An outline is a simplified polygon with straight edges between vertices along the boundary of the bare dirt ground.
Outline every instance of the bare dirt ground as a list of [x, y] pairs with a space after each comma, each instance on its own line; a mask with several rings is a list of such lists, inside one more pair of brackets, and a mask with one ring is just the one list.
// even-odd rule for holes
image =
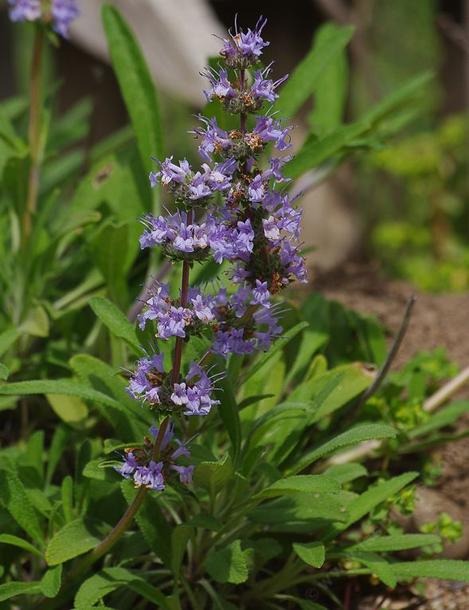
[[[338, 270], [316, 278], [313, 287], [328, 298], [335, 300], [361, 313], [375, 316], [384, 324], [391, 334], [395, 334], [400, 326], [406, 303], [410, 296], [415, 295], [417, 299], [410, 325], [394, 366], [399, 366], [418, 351], [434, 349], [441, 346], [445, 348], [451, 360], [455, 361], [461, 369], [469, 365], [469, 294], [444, 294], [438, 295], [421, 293], [406, 282], [389, 280], [382, 277], [377, 268], [368, 265], [348, 264]], [[469, 610], [469, 586], [453, 582], [449, 583], [430, 581], [426, 589], [426, 601], [416, 598], [397, 599], [381, 597], [360, 602], [356, 610]], [[440, 496], [452, 503], [465, 522], [469, 524], [469, 438], [451, 444], [437, 452], [444, 471], [436, 489]], [[459, 393], [458, 398], [469, 398], [469, 385]], [[469, 428], [469, 417], [459, 423], [462, 428]], [[464, 554], [468, 559], [467, 549]]]

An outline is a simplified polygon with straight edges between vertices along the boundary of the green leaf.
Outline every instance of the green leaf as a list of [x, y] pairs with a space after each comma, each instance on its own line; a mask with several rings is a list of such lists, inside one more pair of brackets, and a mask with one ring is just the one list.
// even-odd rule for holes
[[225, 583], [240, 584], [246, 581], [248, 577], [248, 560], [251, 554], [249, 549], [243, 551], [241, 548], [241, 540], [236, 540], [220, 550], [211, 550], [208, 554], [204, 564], [207, 571], [213, 579], [220, 583]]
[[59, 592], [61, 586], [62, 572], [62, 565], [58, 565], [54, 567], [47, 570], [42, 579], [40, 585], [41, 591], [47, 598], [52, 598], [56, 597]]
[[438, 535], [426, 534], [396, 534], [385, 536], [373, 536], [355, 545], [350, 549], [375, 552], [390, 552], [406, 550], [423, 547], [424, 546], [437, 544], [441, 541]]
[[317, 460], [328, 454], [332, 453], [339, 449], [352, 446], [368, 440], [394, 438], [397, 433], [395, 429], [385, 424], [364, 423], [359, 424], [331, 439], [325, 443], [303, 455], [299, 461], [295, 465], [294, 470], [298, 471], [302, 470]]
[[343, 126], [319, 139], [315, 137], [309, 137], [295, 157], [285, 165], [284, 174], [293, 179], [298, 177], [306, 171], [318, 166], [327, 161], [331, 162], [333, 158], [340, 154], [357, 138], [364, 135], [377, 124], [387, 118], [389, 114], [395, 111], [414, 97], [432, 77], [428, 72], [413, 79], [382, 100], [357, 121], [351, 124]]
[[[162, 559], [167, 568], [171, 568], [171, 530], [168, 526], [168, 523], [161, 509], [157, 498], [148, 493], [145, 501], [135, 517], [138, 526], [142, 533], [145, 540], [154, 553]], [[122, 481], [121, 486], [122, 492], [128, 504], [130, 504], [134, 498], [136, 492], [130, 481]]]
[[255, 496], [255, 498], [264, 498], [288, 495], [299, 492], [306, 493], [316, 493], [340, 491], [340, 484], [330, 476], [322, 475], [295, 475], [276, 481], [268, 487], [264, 489]]
[[33, 540], [42, 544], [44, 540], [43, 533], [40, 526], [37, 514], [32, 505], [27, 494], [26, 489], [13, 468], [4, 469], [0, 468], [0, 503], [6, 508], [13, 518], [18, 524]]
[[313, 109], [308, 118], [309, 123], [314, 133], [323, 134], [329, 132], [339, 126], [343, 120], [345, 106], [347, 99], [349, 75], [349, 71], [346, 50], [342, 48], [328, 65], [324, 71], [316, 89], [314, 97]]
[[21, 538], [14, 535], [6, 534], [0, 534], [0, 543], [6, 544], [18, 547], [23, 549], [38, 556], [42, 556], [41, 552], [29, 542]]
[[112, 302], [105, 298], [96, 296], [90, 299], [90, 305], [94, 312], [107, 327], [113, 335], [124, 340], [140, 354], [141, 348], [137, 338], [134, 326], [128, 320], [124, 314]]
[[6, 330], [0, 334], [0, 356], [2, 356], [15, 342], [21, 334], [17, 329], [13, 328]]
[[313, 542], [309, 543], [294, 543], [293, 548], [295, 552], [300, 558], [304, 562], [309, 565], [316, 568], [321, 568], [325, 560], [325, 546], [320, 542]]
[[437, 559], [435, 560], [427, 560], [407, 562], [400, 562], [392, 564], [391, 568], [397, 580], [406, 580], [418, 577], [425, 578], [434, 578], [446, 580], [453, 580], [463, 582], [469, 582], [469, 562], [460, 560]]
[[[360, 364], [352, 364], [337, 367], [323, 374], [311, 382], [312, 395], [311, 399], [314, 403], [321, 402], [320, 406], [314, 413], [312, 424], [318, 421], [329, 415], [356, 397], [370, 385], [373, 379], [373, 375], [364, 367]], [[328, 381], [334, 379], [336, 382], [335, 387], [329, 390]], [[329, 391], [326, 391], [326, 386]]]
[[48, 453], [48, 459], [46, 473], [46, 484], [49, 485], [51, 481], [56, 468], [60, 461], [64, 451], [68, 445], [70, 430], [62, 425], [58, 425], [54, 432]]
[[88, 414], [88, 407], [81, 399], [75, 396], [47, 394], [46, 397], [53, 410], [62, 421], [69, 424], [78, 423], [84, 420]]
[[111, 60], [137, 139], [140, 154], [143, 165], [147, 174], [152, 168], [151, 156], [163, 159], [163, 151], [161, 125], [157, 96], [151, 75], [138, 44], [137, 40], [121, 15], [115, 8], [109, 5], [104, 5], [102, 11], [103, 24], [108, 43]]
[[310, 494], [298, 493], [264, 503], [250, 511], [249, 518], [256, 522], [268, 524], [275, 527], [276, 531], [303, 531], [305, 525], [307, 526], [305, 531], [311, 531], [311, 522], [328, 520], [332, 522], [349, 520], [348, 509], [349, 505], [355, 500], [356, 496], [348, 492], [327, 492]]
[[241, 443], [241, 428], [239, 416], [239, 411], [232, 385], [228, 377], [224, 377], [216, 383], [220, 388], [220, 404], [217, 410], [223, 422], [225, 428], [230, 438], [233, 449], [233, 458], [235, 463], [239, 454]]
[[62, 481], [61, 488], [62, 509], [66, 523], [73, 521], [74, 513], [73, 507], [74, 501], [74, 488], [73, 479], [70, 475], [66, 475]]
[[354, 550], [351, 551], [344, 554], [352, 559], [360, 562], [371, 570], [372, 574], [376, 575], [383, 583], [392, 588], [396, 586], [397, 582], [395, 574], [393, 572], [391, 564], [387, 562], [384, 558], [374, 553]]
[[82, 583], [76, 594], [74, 602], [74, 608], [77, 610], [88, 610], [96, 605], [95, 604], [107, 595], [123, 586], [127, 586], [129, 581], [128, 579], [119, 579], [110, 577], [101, 572], [90, 577]]
[[294, 158], [285, 165], [284, 170], [284, 175], [292, 179], [296, 179], [305, 172], [320, 165], [326, 161], [331, 161], [339, 152], [356, 138], [368, 130], [369, 126], [359, 122], [341, 127], [319, 139], [312, 137], [307, 138], [305, 142]]
[[367, 475], [367, 470], [362, 464], [354, 463], [346, 463], [344, 464], [335, 464], [328, 468], [325, 472], [326, 475], [338, 481], [338, 483], [342, 485], [349, 482], [353, 481], [356, 479]]
[[98, 458], [99, 459], [92, 460], [87, 463], [82, 472], [84, 477], [101, 481], [115, 482], [118, 480], [118, 476], [112, 467], [116, 464], [116, 460], [105, 460]]
[[297, 600], [299, 606], [301, 610], [327, 610], [324, 606], [309, 600]]
[[138, 243], [134, 236], [135, 219], [130, 223], [126, 222], [117, 224], [112, 222], [102, 224], [89, 243], [92, 252], [93, 260], [106, 281], [109, 294], [115, 302], [126, 302], [128, 298], [126, 276], [130, 266], [138, 252]]
[[286, 379], [287, 384], [298, 375], [300, 380], [304, 376], [304, 371], [308, 370], [313, 359], [314, 354], [327, 342], [328, 336], [327, 334], [313, 331], [307, 328], [302, 334], [300, 346], [296, 349], [297, 355], [293, 365], [288, 372]]
[[461, 415], [469, 411], [469, 401], [457, 401], [442, 409], [436, 413], [431, 415], [428, 421], [414, 428], [407, 433], [410, 438], [415, 438], [447, 426], [453, 425]]
[[27, 334], [38, 337], [48, 337], [50, 328], [49, 318], [45, 309], [41, 306], [36, 306], [30, 310], [24, 322], [19, 327], [20, 331]]
[[40, 583], [36, 581], [32, 581], [28, 582], [11, 582], [0, 584], [0, 602], [4, 601], [13, 597], [20, 595], [28, 594], [30, 595], [37, 594], [41, 592], [40, 587]]
[[45, 557], [49, 566], [58, 565], [86, 552], [95, 547], [100, 541], [90, 533], [82, 519], [78, 518], [68, 523], [53, 536], [47, 547]]
[[76, 594], [74, 602], [76, 610], [88, 610], [92, 607], [104, 596], [122, 587], [125, 587], [134, 591], [146, 599], [154, 603], [156, 608], [160, 608], [164, 610], [174, 610], [170, 604], [170, 600], [167, 598], [157, 589], [140, 576], [124, 568], [118, 567], [104, 568], [100, 573], [95, 574], [83, 582]]
[[243, 384], [269, 362], [273, 356], [277, 354], [278, 351], [282, 349], [305, 328], [309, 326], [308, 322], [303, 321], [297, 324], [283, 334], [280, 338], [276, 340], [272, 348], [253, 363], [249, 368], [243, 380]]
[[349, 507], [350, 518], [346, 525], [340, 527], [345, 529], [369, 513], [374, 508], [383, 502], [387, 500], [399, 492], [403, 488], [419, 476], [419, 472], [408, 472], [385, 481], [380, 482], [376, 485], [368, 489], [355, 500]]
[[338, 26], [332, 23], [328, 23], [320, 28], [314, 39], [313, 45], [309, 52], [296, 68], [283, 87], [275, 108], [282, 117], [290, 118], [316, 89], [321, 82], [321, 78], [332, 61], [336, 59], [351, 39], [354, 31], [354, 26]]
[[186, 525], [178, 525], [172, 530], [171, 537], [171, 567], [172, 571], [175, 575], [179, 574], [181, 567], [183, 558], [186, 550], [187, 544], [194, 535], [194, 528]]
[[234, 470], [232, 461], [229, 455], [226, 455], [221, 461], [217, 462], [206, 461], [201, 463], [196, 466], [194, 474], [194, 481], [196, 485], [204, 488], [212, 492], [216, 492], [223, 488], [234, 475]]
[[8, 368], [4, 364], [0, 363], [0, 381], [5, 381], [8, 379], [10, 372]]
[[74, 396], [87, 400], [95, 401], [111, 407], [119, 408], [120, 406], [117, 401], [103, 393], [69, 379], [60, 379], [56, 380], [35, 380], [12, 383], [8, 383], [4, 385], [0, 385], [0, 395], [11, 395], [60, 394]]
[[[112, 406], [115, 407], [112, 411], [107, 408], [100, 408], [99, 402], [96, 405], [103, 417], [107, 419], [117, 432], [120, 439], [127, 441], [143, 437], [151, 423], [152, 415], [150, 411], [141, 408], [137, 401], [131, 398], [126, 391], [127, 384], [119, 370], [94, 357], [87, 354], [78, 354], [70, 359], [69, 364], [82, 383], [107, 396], [113, 401]], [[111, 405], [106, 403], [106, 407]]]

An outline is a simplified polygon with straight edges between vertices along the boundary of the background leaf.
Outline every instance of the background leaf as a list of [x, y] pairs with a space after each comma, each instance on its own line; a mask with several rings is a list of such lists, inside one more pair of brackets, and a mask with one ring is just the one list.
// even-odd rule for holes
[[155, 156], [159, 159], [163, 159], [163, 151], [161, 127], [157, 97], [151, 75], [136, 39], [120, 13], [113, 7], [109, 5], [104, 5], [102, 11], [103, 24], [108, 43], [112, 64], [136, 135], [142, 163], [147, 173], [152, 169], [153, 165], [150, 157]]

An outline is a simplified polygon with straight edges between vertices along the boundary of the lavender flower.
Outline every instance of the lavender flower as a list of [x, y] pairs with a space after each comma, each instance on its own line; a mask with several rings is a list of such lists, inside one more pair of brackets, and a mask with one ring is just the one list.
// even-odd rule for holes
[[191, 453], [184, 443], [174, 436], [174, 427], [171, 422], [167, 427], [159, 445], [160, 460], [156, 462], [153, 458], [153, 444], [158, 436], [159, 429], [153, 426], [149, 429], [152, 440], [145, 438], [144, 446], [136, 449], [126, 449], [123, 464], [115, 468], [124, 478], [133, 480], [136, 487], [144, 486], [157, 491], [163, 491], [168, 480], [173, 472], [177, 473], [180, 482], [187, 485], [191, 483], [194, 466], [177, 463], [180, 458], [184, 460], [190, 459]]
[[172, 157], [167, 157], [160, 165], [160, 171], [156, 172], [151, 172], [149, 176], [151, 186], [155, 187], [160, 181], [163, 186], [169, 187], [176, 198], [181, 201], [198, 201], [209, 198], [216, 192], [225, 190], [230, 187], [231, 176], [236, 168], [236, 163], [229, 160], [212, 168], [205, 163], [202, 167], [202, 171], [194, 172], [186, 159], [179, 162], [179, 165], [173, 163]]
[[54, 30], [63, 37], [67, 38], [70, 25], [74, 19], [78, 18], [79, 11], [75, 0], [52, 0], [51, 10], [52, 14]]
[[138, 361], [136, 369], [130, 379], [127, 391], [134, 399], [146, 401], [151, 405], [161, 404], [161, 386], [164, 379], [164, 375], [163, 354], [157, 354], [150, 357], [143, 358]]
[[9, 16], [12, 21], [35, 21], [41, 17], [41, 0], [8, 0], [9, 8]]
[[279, 151], [283, 151], [289, 148], [291, 145], [289, 141], [289, 133], [292, 128], [288, 127], [282, 129], [279, 121], [269, 116], [259, 116], [256, 120], [256, 124], [253, 133], [261, 139], [263, 143], [274, 142], [276, 147]]
[[278, 98], [278, 94], [276, 92], [277, 87], [285, 81], [289, 77], [287, 75], [275, 81], [266, 78], [270, 73], [270, 67], [268, 67], [263, 70], [256, 71], [254, 75], [254, 81], [250, 89], [250, 93], [253, 99], [261, 103], [264, 101], [274, 102]]
[[229, 100], [236, 96], [236, 91], [232, 86], [228, 78], [228, 73], [226, 69], [220, 69], [218, 73], [215, 69], [207, 69], [204, 74], [210, 82], [210, 89], [203, 91], [208, 101], [212, 101], [212, 99], [217, 99], [225, 101]]
[[163, 491], [165, 487], [165, 483], [162, 470], [163, 470], [163, 462], [155, 462], [152, 460], [145, 466], [139, 466], [133, 475], [133, 479], [136, 487], [144, 486], [155, 491]]
[[135, 472], [139, 466], [138, 460], [137, 459], [132, 451], [128, 451], [125, 456], [124, 463], [119, 467], [115, 469], [119, 472], [124, 478], [132, 478]]
[[210, 411], [213, 405], [219, 404], [219, 401], [211, 398], [211, 394], [213, 390], [212, 382], [203, 369], [195, 363], [192, 363], [184, 382], [176, 384], [174, 384], [174, 388], [171, 398], [174, 404], [184, 406], [184, 415], [207, 415]]
[[213, 223], [203, 222], [199, 224], [188, 222], [188, 216], [186, 212], [177, 212], [171, 215], [155, 217], [151, 215], [147, 215], [144, 219], [146, 229], [140, 239], [141, 248], [159, 246], [163, 247], [167, 255], [173, 258], [184, 258], [184, 254], [192, 253], [200, 259], [207, 255], [210, 237], [214, 230]]
[[9, 15], [12, 21], [34, 21], [42, 19], [46, 22], [51, 20], [53, 28], [57, 33], [66, 38], [68, 37], [69, 28], [71, 23], [79, 14], [76, 0], [51, 0], [51, 2], [44, 2], [44, 0], [7, 0], [10, 7]]
[[235, 34], [229, 33], [230, 38], [223, 39], [224, 44], [220, 54], [226, 61], [227, 65], [237, 68], [246, 68], [257, 62], [262, 52], [263, 48], [270, 44], [262, 39], [261, 33], [268, 20], [260, 17], [254, 30], [249, 29], [246, 31], [240, 30], [239, 32], [235, 21]]

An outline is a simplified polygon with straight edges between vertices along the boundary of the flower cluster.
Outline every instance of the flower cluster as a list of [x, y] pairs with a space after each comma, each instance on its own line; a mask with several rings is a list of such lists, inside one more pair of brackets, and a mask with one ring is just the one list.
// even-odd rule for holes
[[[278, 324], [278, 319], [271, 306], [271, 296], [266, 282], [257, 281], [254, 289], [244, 286], [239, 288], [234, 294], [228, 295], [227, 289], [221, 289], [215, 295], [205, 294], [194, 288], [190, 290], [188, 301], [185, 307], [180, 306], [180, 299], [175, 300], [170, 299], [168, 286], [163, 284], [157, 286], [154, 293], [147, 301], [139, 317], [139, 325], [143, 330], [149, 321], [156, 321], [156, 337], [164, 341], [174, 337], [186, 338], [188, 336], [211, 332], [212, 338], [211, 352], [226, 357], [231, 353], [240, 355], [268, 349], [271, 343], [281, 332], [281, 328]], [[135, 382], [141, 389], [143, 380], [146, 385], [146, 377], [142, 375], [140, 383], [136, 378], [131, 384], [131, 389]], [[157, 356], [155, 362], [158, 369], [162, 368], [161, 356]], [[142, 362], [145, 369], [150, 365], [147, 358]], [[152, 395], [145, 398], [151, 402]], [[132, 396], [136, 394], [132, 388]]]
[[262, 116], [256, 117], [256, 122], [252, 131], [244, 132], [237, 130], [226, 131], [220, 128], [215, 117], [210, 119], [200, 116], [199, 118], [205, 127], [196, 128], [193, 132], [200, 140], [198, 150], [202, 159], [208, 163], [212, 162], [215, 155], [223, 158], [248, 159], [259, 154], [269, 142], [273, 142], [276, 149], [280, 151], [285, 151], [290, 147], [289, 136], [290, 128], [281, 126], [281, 122], [270, 116]]
[[[202, 161], [200, 169], [193, 168], [186, 159], [178, 162], [169, 157], [159, 163], [158, 169], [150, 174], [151, 187], [161, 185], [171, 196], [176, 210], [165, 215], [144, 217], [145, 230], [139, 242], [142, 248], [158, 247], [169, 260], [182, 262], [182, 284], [178, 296], [171, 296], [168, 285], [158, 284], [144, 304], [138, 320], [142, 330], [150, 325], [157, 341], [174, 341], [173, 371], [165, 371], [162, 353], [141, 358], [130, 378], [128, 389], [131, 396], [167, 417], [206, 415], [220, 402], [213, 396], [220, 373], [208, 375], [207, 362], [216, 357], [241, 356], [269, 348], [273, 340], [281, 334], [278, 305], [273, 302], [274, 296], [292, 281], [306, 281], [305, 265], [298, 248], [301, 214], [287, 191], [289, 179], [284, 166], [292, 158], [284, 154], [290, 147], [290, 127], [284, 125], [269, 106], [278, 98], [278, 88], [286, 77], [275, 80], [271, 78], [271, 66], [262, 68], [260, 57], [267, 44], [261, 35], [266, 22], [261, 18], [253, 30], [235, 29], [223, 42], [220, 67], [204, 72], [210, 84], [206, 94], [208, 101], [219, 100], [228, 111], [239, 115], [239, 128], [227, 130], [214, 118], [199, 117], [201, 125], [192, 131], [198, 141], [198, 150]], [[177, 466], [168, 466], [161, 456], [146, 455], [142, 462], [133, 450], [128, 452], [121, 473], [134, 479], [135, 483], [157, 489], [164, 488], [165, 472]], [[190, 288], [189, 272], [194, 263], [210, 260], [218, 264], [225, 263], [234, 288]], [[201, 360], [183, 367], [182, 349], [194, 336], [203, 337], [209, 344]], [[267, 162], [261, 162], [261, 154], [270, 148], [275, 152]], [[174, 460], [173, 454], [163, 452], [169, 461]], [[189, 481], [186, 469], [181, 476]]]
[[238, 221], [235, 226], [230, 226], [220, 223], [219, 219], [212, 215], [207, 215], [202, 223], [190, 222], [187, 212], [178, 212], [169, 215], [156, 217], [148, 214], [144, 220], [146, 229], [140, 239], [141, 248], [160, 246], [163, 250], [166, 256], [174, 260], [202, 260], [212, 254], [217, 263], [227, 260], [247, 259], [252, 252], [254, 234], [249, 220], [243, 222]]
[[213, 406], [220, 403], [211, 397], [214, 387], [213, 383], [216, 379], [209, 377], [203, 368], [193, 361], [190, 366], [184, 381], [174, 382], [172, 372], [166, 373], [164, 369], [163, 354], [156, 354], [149, 357], [145, 357], [139, 360], [135, 371], [131, 376], [127, 392], [134, 398], [148, 404], [153, 408], [158, 407], [160, 411], [172, 414], [179, 413], [186, 415], [207, 415]]
[[229, 38], [223, 39], [224, 45], [219, 54], [225, 59], [227, 65], [232, 68], [245, 69], [257, 63], [264, 47], [268, 46], [269, 42], [264, 41], [261, 35], [263, 29], [267, 23], [267, 19], [260, 17], [254, 30], [249, 29], [246, 31], [238, 30], [236, 21], [234, 33], [229, 32]]
[[176, 461], [180, 458], [190, 459], [190, 452], [184, 444], [174, 436], [174, 427], [170, 423], [163, 436], [159, 448], [158, 462], [154, 461], [152, 454], [153, 445], [159, 433], [159, 429], [155, 427], [150, 428], [151, 439], [146, 438], [143, 447], [126, 449], [123, 464], [115, 469], [125, 478], [132, 479], [136, 487], [143, 486], [156, 491], [164, 491], [166, 481], [170, 480], [171, 474], [176, 473], [181, 483], [189, 485], [192, 481], [192, 475], [194, 467], [190, 465], [177, 464]]
[[275, 81], [269, 78], [271, 67], [269, 66], [263, 69], [255, 71], [252, 82], [249, 86], [240, 88], [230, 81], [228, 76], [228, 72], [224, 67], [217, 70], [208, 68], [204, 74], [207, 78], [211, 87], [203, 92], [209, 102], [215, 100], [221, 101], [229, 112], [236, 114], [255, 112], [259, 110], [263, 106], [264, 102], [274, 102], [278, 97], [276, 90], [288, 77], [287, 75]]
[[150, 173], [150, 181], [152, 186], [156, 186], [159, 180], [164, 185], [170, 188], [176, 200], [183, 203], [187, 201], [193, 202], [203, 200], [210, 197], [217, 191], [223, 191], [229, 188], [232, 174], [236, 169], [236, 163], [232, 158], [223, 163], [218, 164], [212, 167], [206, 164], [202, 164], [202, 171], [194, 172], [186, 159], [180, 161], [178, 165], [172, 162], [173, 157], [169, 157], [162, 162], [160, 166], [160, 171]]
[[79, 15], [79, 12], [76, 0], [8, 0], [10, 17], [12, 21], [32, 21], [41, 20], [47, 23], [51, 22], [54, 30], [63, 37], [68, 37], [68, 33], [71, 22]]

